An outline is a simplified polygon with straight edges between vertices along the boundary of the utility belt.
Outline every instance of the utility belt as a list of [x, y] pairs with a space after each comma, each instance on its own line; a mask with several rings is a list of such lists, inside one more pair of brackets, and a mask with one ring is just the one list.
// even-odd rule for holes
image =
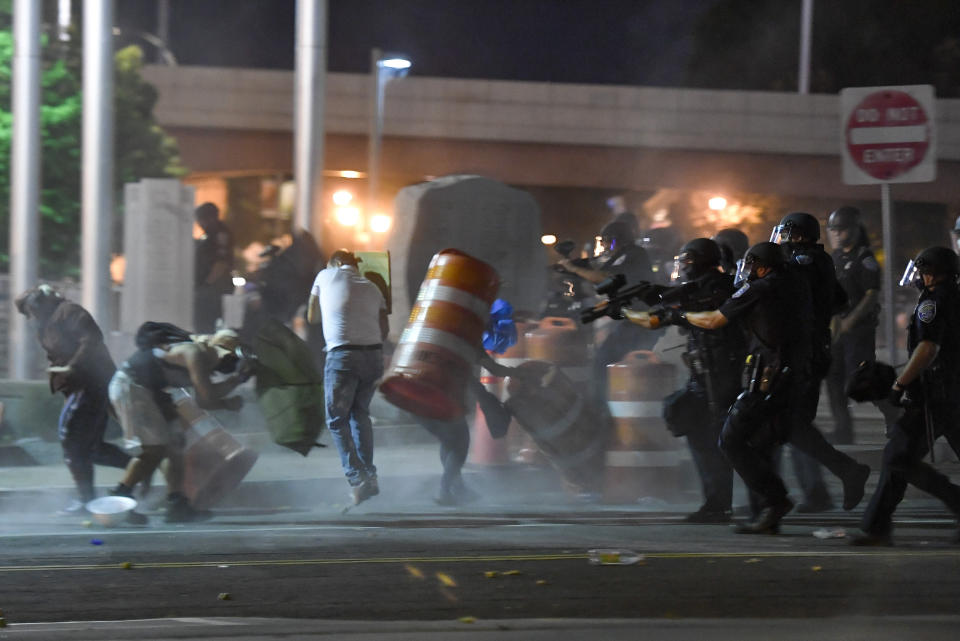
[[783, 366], [778, 363], [765, 364], [762, 353], [753, 353], [746, 356], [741, 382], [742, 389], [748, 393], [759, 393], [769, 396], [773, 396], [787, 385], [793, 373], [789, 366]]

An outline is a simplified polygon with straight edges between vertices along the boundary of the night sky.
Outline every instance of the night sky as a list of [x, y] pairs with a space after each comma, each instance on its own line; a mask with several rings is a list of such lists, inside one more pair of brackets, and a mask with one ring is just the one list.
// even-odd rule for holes
[[[413, 74], [427, 76], [636, 85], [674, 86], [682, 83], [694, 22], [714, 0], [329, 0], [329, 71], [363, 73], [369, 71], [369, 52], [372, 47], [406, 53], [414, 62]], [[170, 47], [180, 64], [293, 69], [295, 0], [171, 0]], [[115, 4], [117, 24], [126, 31], [156, 31], [155, 0], [121, 0]]]

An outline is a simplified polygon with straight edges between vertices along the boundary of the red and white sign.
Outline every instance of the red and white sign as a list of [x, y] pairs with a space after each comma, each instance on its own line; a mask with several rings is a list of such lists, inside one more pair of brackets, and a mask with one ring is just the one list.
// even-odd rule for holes
[[865, 184], [911, 182], [927, 182], [935, 179], [936, 167], [933, 87], [928, 85], [850, 88], [841, 91], [841, 121], [843, 137], [843, 181], [848, 184]]

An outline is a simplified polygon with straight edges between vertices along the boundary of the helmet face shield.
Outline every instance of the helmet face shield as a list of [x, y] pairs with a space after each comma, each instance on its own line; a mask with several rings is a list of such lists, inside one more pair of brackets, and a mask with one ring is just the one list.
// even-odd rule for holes
[[781, 240], [781, 235], [785, 230], [784, 225], [778, 224], [773, 227], [770, 235], [769, 242], [780, 244], [785, 241]]
[[911, 285], [917, 285], [918, 281], [922, 283], [920, 279], [920, 272], [918, 267], [913, 259], [909, 260], [899, 281], [899, 287], [907, 287]]
[[748, 281], [752, 271], [752, 262], [748, 265], [743, 258], [736, 260], [736, 270], [734, 280], [734, 287], [740, 287]]

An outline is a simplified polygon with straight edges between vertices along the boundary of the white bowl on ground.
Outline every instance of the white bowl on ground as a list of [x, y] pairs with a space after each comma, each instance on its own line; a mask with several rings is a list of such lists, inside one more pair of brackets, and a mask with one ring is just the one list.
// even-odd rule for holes
[[107, 527], [113, 527], [125, 522], [129, 513], [137, 507], [137, 501], [133, 498], [121, 496], [105, 496], [91, 501], [86, 504], [86, 508], [96, 522]]

